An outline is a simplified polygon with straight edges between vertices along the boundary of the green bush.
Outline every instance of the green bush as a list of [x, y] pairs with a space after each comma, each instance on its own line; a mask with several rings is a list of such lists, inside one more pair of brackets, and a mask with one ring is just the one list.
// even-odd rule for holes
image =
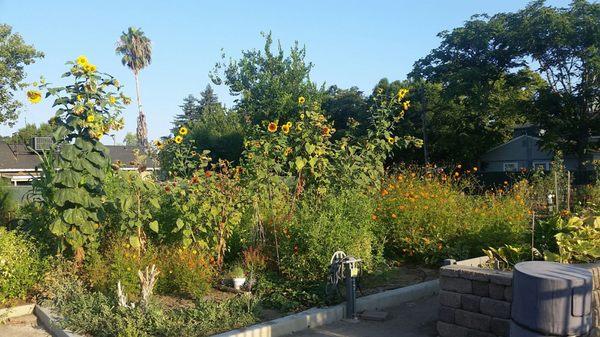
[[505, 190], [481, 195], [467, 193], [464, 189], [469, 189], [471, 182], [468, 178], [463, 178], [460, 174], [451, 176], [427, 174], [410, 171], [405, 171], [395, 177], [390, 177], [381, 190], [381, 204], [373, 215], [387, 239], [386, 253], [389, 257], [436, 265], [446, 258], [463, 259], [482, 255], [482, 249], [523, 242], [529, 228], [528, 208], [525, 201], [525, 185], [516, 185], [509, 191]]
[[207, 336], [224, 331], [252, 324], [257, 321], [257, 300], [251, 296], [239, 296], [219, 302], [211, 301], [199, 301], [192, 307], [168, 309], [157, 299], [151, 302], [148, 308], [137, 307], [133, 309], [118, 306], [115, 296], [96, 291], [91, 291], [86, 288], [83, 281], [74, 272], [73, 263], [59, 259], [51, 272], [46, 275], [45, 289], [46, 299], [44, 304], [53, 308], [64, 319], [60, 322], [61, 326], [76, 332], [97, 337], [137, 337], [141, 336], [190, 337]]
[[94, 289], [100, 291], [105, 294], [116, 294], [117, 284], [120, 281], [124, 291], [135, 300], [140, 293], [138, 270], [142, 270], [149, 266], [156, 263], [156, 249], [152, 246], [148, 246], [145, 252], [141, 252], [137, 249], [133, 248], [126, 239], [113, 238], [111, 243], [98, 252], [91, 252], [87, 255], [84, 267], [90, 284]]
[[201, 298], [209, 290], [214, 274], [214, 270], [210, 263], [210, 258], [207, 253], [198, 247], [179, 248], [177, 247], [165, 247], [160, 250], [159, 258], [157, 260], [157, 265], [161, 273], [157, 285], [157, 292], [164, 294], [176, 294], [197, 299]]
[[19, 232], [15, 231], [9, 231], [0, 226], [0, 304], [13, 300], [22, 300], [26, 299], [35, 285], [41, 280], [45, 266], [45, 262], [40, 255], [35, 243], [30, 238]]
[[296, 213], [290, 221], [282, 225], [281, 242], [281, 271], [292, 280], [323, 280], [327, 272], [331, 256], [335, 251], [342, 250], [347, 254], [363, 259], [365, 268], [369, 269], [377, 262], [382, 252], [382, 246], [374, 234], [374, 223], [370, 217], [374, 205], [371, 197], [357, 191], [348, 190], [329, 194], [323, 197], [315, 196], [307, 196], [298, 204]]

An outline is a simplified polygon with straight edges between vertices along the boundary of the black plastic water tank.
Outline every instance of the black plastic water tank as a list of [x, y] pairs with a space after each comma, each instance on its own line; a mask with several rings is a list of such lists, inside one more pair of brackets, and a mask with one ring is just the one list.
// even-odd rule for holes
[[511, 337], [547, 335], [560, 336], [581, 336], [587, 334], [591, 328], [591, 309], [592, 273], [585, 269], [565, 264], [535, 261], [518, 263], [514, 268], [513, 277], [513, 297], [511, 319], [512, 317]]

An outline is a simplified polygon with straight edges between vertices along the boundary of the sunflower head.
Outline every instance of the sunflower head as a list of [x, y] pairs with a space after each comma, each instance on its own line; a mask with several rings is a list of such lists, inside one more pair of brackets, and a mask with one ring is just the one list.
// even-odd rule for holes
[[274, 122], [270, 122], [268, 125], [268, 131], [272, 133], [277, 131], [278, 127], [276, 123]]
[[84, 71], [90, 73], [92, 73], [96, 71], [97, 69], [95, 65], [87, 63], [88, 64], [83, 65]]
[[77, 64], [83, 67], [84, 66], [87, 64], [88, 64], [88, 60], [86, 56], [84, 55], [80, 55], [76, 60]]
[[407, 101], [403, 102], [403, 110], [408, 110], [410, 106], [410, 101]]
[[179, 135], [185, 136], [186, 135], [187, 135], [189, 130], [185, 127], [180, 127], [179, 130]]
[[181, 144], [183, 140], [183, 137], [179, 135], [178, 135], [174, 138], [174, 142], [178, 144]]
[[395, 138], [390, 136], [390, 137], [387, 138], [388, 143], [393, 144], [395, 143]]
[[331, 131], [332, 130], [328, 127], [326, 126], [322, 128], [322, 134], [325, 136], [329, 136]]
[[88, 115], [86, 119], [86, 122], [90, 123], [94, 122], [95, 118], [94, 115]]
[[282, 131], [284, 134], [288, 134], [290, 130], [291, 125], [290, 124], [292, 123], [287, 123], [289, 124], [286, 124], [281, 127]]
[[36, 104], [40, 102], [42, 98], [41, 92], [36, 90], [29, 90], [27, 93], [27, 97], [30, 102], [34, 104]]
[[298, 103], [301, 105], [305, 103], [305, 98], [302, 96], [301, 95], [298, 99]]
[[116, 102], [116, 97], [112, 96], [110, 96], [109, 99], [110, 104], [115, 104]]

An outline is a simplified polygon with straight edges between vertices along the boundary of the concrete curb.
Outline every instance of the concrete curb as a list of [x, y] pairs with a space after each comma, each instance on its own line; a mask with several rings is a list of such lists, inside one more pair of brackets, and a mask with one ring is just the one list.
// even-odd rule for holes
[[0, 309], [0, 322], [6, 319], [22, 316], [28, 315], [32, 313], [33, 313], [35, 305], [36, 304], [28, 304], [24, 305], [12, 307]]
[[34, 311], [33, 311], [41, 325], [54, 337], [84, 337], [70, 331], [61, 329], [58, 324], [58, 320], [56, 316], [52, 314], [50, 310], [37, 305], [35, 305]]
[[[345, 304], [343, 303], [335, 306], [323, 308], [312, 308], [305, 311], [266, 322], [261, 323], [251, 326], [215, 335], [212, 337], [276, 337], [311, 328], [322, 326], [343, 319], [345, 315]], [[439, 279], [425, 282], [358, 298], [356, 304], [357, 311], [372, 310], [378, 310], [394, 306], [403, 303], [431, 296], [439, 293]]]

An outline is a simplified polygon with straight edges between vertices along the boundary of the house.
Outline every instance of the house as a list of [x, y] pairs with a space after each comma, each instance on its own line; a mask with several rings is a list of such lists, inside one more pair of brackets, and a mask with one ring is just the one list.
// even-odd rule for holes
[[[491, 149], [480, 158], [479, 166], [483, 172], [516, 172], [525, 169], [529, 170], [534, 169], [538, 169], [549, 170], [554, 157], [554, 152], [541, 149], [539, 142], [540, 130], [535, 125], [529, 124], [514, 127], [513, 138], [507, 142]], [[570, 171], [575, 171], [580, 169], [580, 162], [574, 155], [566, 154], [564, 160], [565, 168]], [[600, 152], [593, 152], [587, 160], [600, 160]], [[592, 170], [591, 165], [584, 165], [585, 170]]]
[[[49, 146], [50, 137], [37, 137], [32, 140], [31, 146], [24, 144], [9, 144], [0, 140], [0, 179], [5, 179], [10, 181], [12, 185], [29, 185], [33, 179], [39, 177], [41, 173], [41, 162], [39, 157], [33, 149], [42, 150]], [[138, 170], [137, 166], [132, 164], [135, 160], [134, 151], [137, 147], [117, 145], [107, 145], [112, 162], [119, 162], [120, 170]], [[148, 160], [146, 170], [153, 171], [159, 169], [151, 160]]]

